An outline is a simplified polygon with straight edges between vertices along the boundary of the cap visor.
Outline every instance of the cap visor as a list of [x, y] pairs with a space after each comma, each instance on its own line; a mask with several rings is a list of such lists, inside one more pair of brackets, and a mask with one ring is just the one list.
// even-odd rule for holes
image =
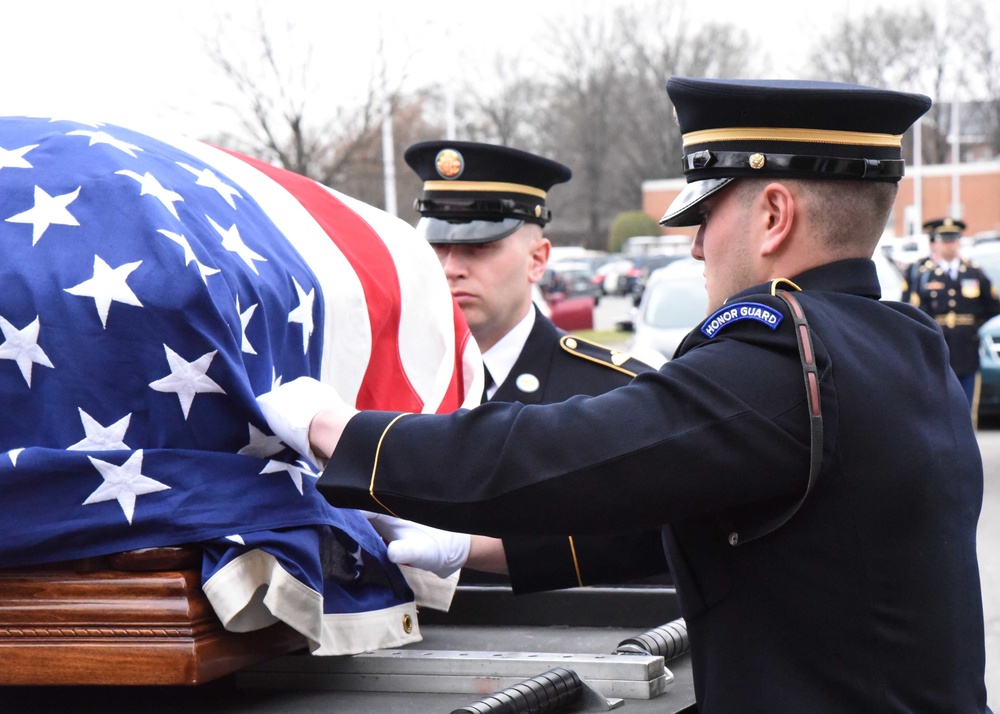
[[733, 181], [732, 177], [706, 179], [688, 184], [678, 195], [671, 204], [664, 215], [659, 221], [660, 225], [675, 227], [697, 225], [702, 221], [697, 208], [698, 204], [706, 198], [714, 194]]
[[423, 217], [417, 223], [416, 230], [424, 239], [433, 244], [442, 244], [463, 243], [467, 244], [484, 243], [495, 241], [510, 235], [524, 225], [525, 221], [517, 218], [508, 218], [498, 221], [490, 221], [480, 220], [464, 222], [451, 222], [437, 218]]

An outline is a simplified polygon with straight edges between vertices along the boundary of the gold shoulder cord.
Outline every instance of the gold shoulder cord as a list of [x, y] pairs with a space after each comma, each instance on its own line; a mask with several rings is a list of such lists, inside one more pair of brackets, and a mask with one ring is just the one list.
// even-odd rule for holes
[[580, 569], [574, 541], [572, 536], [569, 536], [568, 538], [575, 571], [579, 587], [584, 586]]
[[779, 285], [789, 285], [793, 291], [800, 292], [801, 288], [791, 281], [784, 278], [779, 278], [771, 281], [770, 288], [770, 296], [778, 296]]
[[387, 433], [398, 420], [405, 416], [410, 415], [407, 413], [403, 413], [398, 415], [387, 425], [379, 439], [376, 449], [371, 476], [369, 491], [371, 498], [390, 514], [398, 518], [398, 516], [375, 496], [374, 489], [375, 477], [377, 469], [380, 452], [382, 445]]

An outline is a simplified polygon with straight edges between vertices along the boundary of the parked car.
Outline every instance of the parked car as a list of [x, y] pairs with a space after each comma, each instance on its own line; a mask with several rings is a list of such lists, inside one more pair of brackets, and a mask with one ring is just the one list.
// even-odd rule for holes
[[602, 295], [615, 295], [620, 294], [620, 276], [632, 268], [633, 264], [631, 260], [620, 258], [610, 260], [599, 267], [596, 271], [594, 277], [595, 284], [600, 290]]
[[978, 412], [979, 418], [1000, 416], [1000, 316], [991, 319], [982, 326], [979, 331], [980, 342], [979, 347], [981, 379]]
[[623, 295], [632, 295], [635, 305], [638, 305], [650, 274], [655, 270], [687, 256], [682, 254], [677, 255], [651, 254], [636, 257], [632, 259], [633, 265], [624, 275], [619, 277], [619, 292]]
[[649, 277], [641, 300], [635, 311], [631, 325], [633, 334], [628, 346], [629, 350], [635, 353], [654, 351], [669, 359], [683, 338], [707, 316], [707, 301], [703, 263], [692, 258], [682, 258], [652, 272]]
[[[981, 380], [978, 413], [979, 418], [1000, 417], [1000, 317], [994, 317], [983, 325], [979, 331], [980, 342], [979, 347]], [[978, 242], [969, 249], [963, 252], [964, 256], [980, 267], [987, 275], [996, 287], [1000, 288], [1000, 242], [989, 240]]]
[[903, 275], [893, 261], [888, 258], [882, 251], [876, 250], [873, 256], [873, 260], [875, 264], [881, 289], [881, 296], [883, 300], [889, 300], [898, 301], [902, 296], [902, 289]]
[[547, 299], [551, 299], [553, 295], [560, 294], [565, 298], [586, 297], [591, 297], [596, 305], [601, 293], [599, 288], [592, 280], [594, 272], [588, 262], [560, 262], [547, 268], [540, 283], [541, 288]]
[[[631, 321], [622, 326], [634, 332], [628, 346], [635, 351], [655, 350], [669, 359], [685, 335], [707, 316], [707, 294], [705, 289], [704, 264], [692, 258], [682, 258], [652, 272], [649, 277], [645, 290]], [[891, 261], [880, 251], [873, 258], [879, 278], [883, 300], [898, 300], [901, 295], [901, 275]], [[1000, 385], [1000, 362], [998, 362], [998, 385]]]
[[1000, 289], [1000, 242], [993, 241], [979, 242], [962, 253], [964, 257], [970, 260], [981, 268], [995, 285]]
[[568, 331], [594, 329], [594, 300], [588, 297], [566, 298], [561, 295], [557, 295], [551, 299], [546, 299], [538, 285], [534, 284], [532, 288], [532, 300], [542, 314], [548, 318], [559, 328]]

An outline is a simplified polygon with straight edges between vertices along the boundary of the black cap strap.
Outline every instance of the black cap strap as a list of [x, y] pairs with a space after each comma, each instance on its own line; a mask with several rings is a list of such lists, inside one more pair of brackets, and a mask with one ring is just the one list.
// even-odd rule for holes
[[505, 218], [518, 217], [527, 221], [544, 224], [551, 220], [551, 211], [540, 207], [537, 203], [525, 204], [512, 199], [462, 199], [450, 197], [444, 200], [424, 198], [417, 198], [414, 203], [414, 209], [424, 216], [457, 221], [486, 220], [501, 220]]
[[772, 175], [776, 171], [834, 176], [857, 179], [883, 180], [896, 180], [904, 176], [904, 161], [897, 159], [869, 159], [735, 151], [714, 151], [706, 149], [689, 153], [684, 156], [684, 172], [703, 171], [707, 169], [742, 169], [741, 176], [753, 175], [753, 171], [766, 169], [765, 175]]

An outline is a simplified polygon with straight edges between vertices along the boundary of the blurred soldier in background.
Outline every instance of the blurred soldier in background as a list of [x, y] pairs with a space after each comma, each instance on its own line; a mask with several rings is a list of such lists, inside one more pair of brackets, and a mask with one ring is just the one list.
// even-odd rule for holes
[[982, 269], [959, 255], [960, 241], [966, 223], [950, 218], [927, 221], [924, 226], [930, 237], [931, 256], [912, 264], [905, 275], [902, 299], [926, 312], [940, 325], [949, 348], [951, 365], [959, 379], [970, 403], [972, 416], [975, 421], [978, 410], [979, 380], [979, 329], [987, 320], [1000, 312], [1000, 302], [996, 288]]

